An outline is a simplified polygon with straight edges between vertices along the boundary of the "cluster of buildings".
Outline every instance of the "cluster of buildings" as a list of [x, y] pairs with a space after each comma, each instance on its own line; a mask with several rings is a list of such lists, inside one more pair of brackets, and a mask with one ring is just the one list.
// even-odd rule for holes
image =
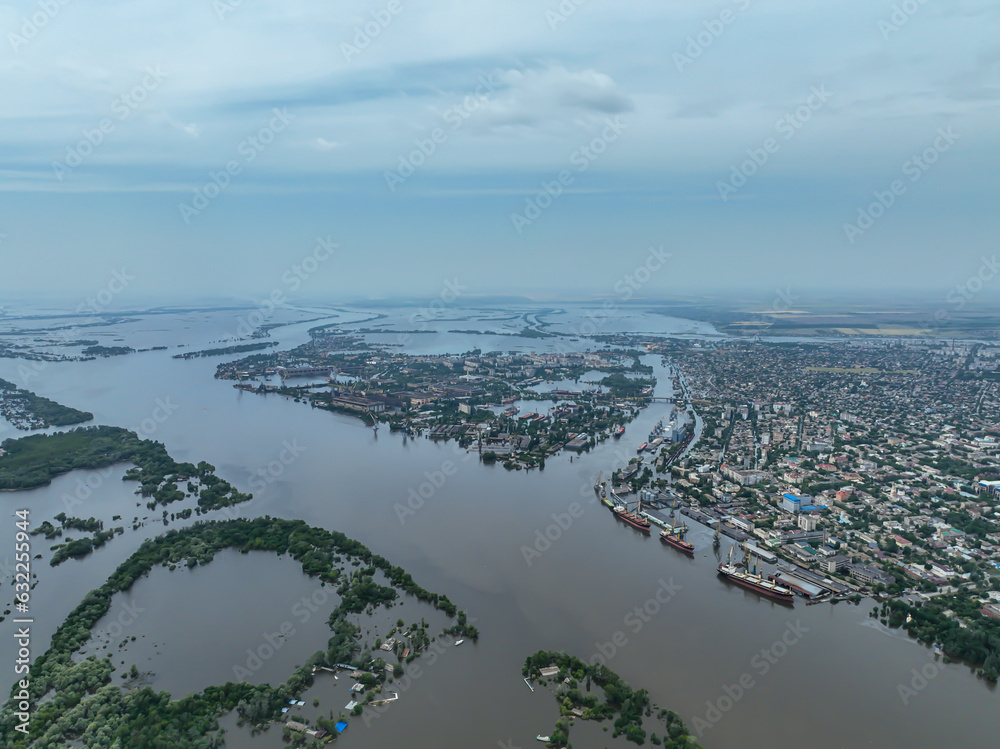
[[[545, 458], [564, 449], [577, 452], [585, 451], [610, 435], [612, 429], [629, 421], [647, 401], [653, 385], [638, 385], [624, 374], [634, 375], [635, 358], [623, 352], [510, 353], [473, 351], [463, 355], [408, 355], [384, 348], [363, 346], [359, 337], [315, 330], [309, 343], [291, 350], [257, 354], [218, 366], [216, 378], [237, 380], [236, 387], [253, 392], [271, 392], [306, 400], [316, 407], [355, 414], [373, 424], [386, 421], [392, 429], [439, 439], [457, 439], [463, 446], [478, 450], [487, 460], [499, 460], [512, 469], [543, 467]], [[268, 383], [261, 378], [280, 378], [280, 384]], [[589, 383], [578, 384], [581, 377], [592, 378]], [[618, 378], [601, 385], [610, 374]]]
[[997, 347], [946, 341], [784, 344], [730, 341], [672, 349], [691, 402], [705, 423], [701, 438], [682, 463], [674, 468], [674, 490], [713, 510], [728, 523], [790, 560], [865, 589], [910, 590], [929, 595], [960, 590], [982, 596], [1000, 580], [1000, 392], [994, 379], [983, 374], [987, 364], [999, 364]]
[[[899, 592], [908, 588], [928, 595], [960, 589], [980, 592], [991, 587], [1000, 568], [1000, 389], [993, 374], [1000, 365], [1000, 346], [934, 340], [770, 344], [740, 340], [709, 342], [629, 340], [621, 342], [669, 355], [677, 366], [684, 397], [702, 420], [699, 438], [681, 462], [672, 466], [672, 492], [698, 502], [732, 529], [793, 562], [854, 587]], [[541, 354], [474, 351], [462, 356], [410, 355], [362, 345], [359, 338], [318, 334], [304, 347], [252, 357], [220, 367], [217, 376], [235, 379], [271, 372], [283, 376], [283, 386], [239, 384], [250, 389], [269, 388], [309, 400], [316, 406], [364, 414], [397, 428], [458, 442], [510, 467], [537, 467], [558, 450], [586, 450], [626, 423], [648, 402], [651, 391], [620, 375], [635, 374], [636, 359], [623, 351]], [[620, 479], [635, 489], [665, 487], [666, 476], [645, 473]], [[294, 387], [295, 378], [324, 376], [330, 381]], [[653, 466], [665, 472], [667, 460]]]
[[16, 429], [25, 430], [41, 429], [50, 426], [46, 420], [35, 413], [27, 398], [23, 395], [23, 391], [0, 387], [0, 415], [12, 424]]

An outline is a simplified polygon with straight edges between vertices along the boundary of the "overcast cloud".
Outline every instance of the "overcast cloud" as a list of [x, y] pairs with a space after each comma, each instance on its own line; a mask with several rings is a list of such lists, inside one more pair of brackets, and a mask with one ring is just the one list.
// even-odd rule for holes
[[[459, 276], [476, 293], [603, 293], [653, 245], [667, 245], [673, 265], [643, 292], [667, 295], [707, 288], [810, 286], [935, 289], [975, 270], [984, 254], [996, 251], [1000, 116], [1000, 5], [985, 0], [652, 2], [497, 0], [358, 2], [235, 0], [34, 1], [0, 3], [0, 291], [44, 291], [74, 299], [102, 286], [112, 269], [126, 264], [137, 277], [121, 304], [215, 294], [248, 297], [266, 292], [321, 234], [340, 242], [342, 255], [302, 291], [316, 297], [435, 295], [444, 279]], [[573, 177], [526, 226], [515, 221], [562, 171]], [[866, 228], [862, 213], [898, 180], [906, 187]], [[908, 175], [907, 163], [930, 149], [934, 161]]]

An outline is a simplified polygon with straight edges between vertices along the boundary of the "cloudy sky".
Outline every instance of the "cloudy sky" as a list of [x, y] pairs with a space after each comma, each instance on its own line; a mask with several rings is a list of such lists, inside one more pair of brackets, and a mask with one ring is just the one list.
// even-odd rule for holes
[[[122, 305], [216, 296], [252, 298], [289, 286], [287, 272], [313, 256], [294, 293], [328, 299], [438, 294], [450, 278], [476, 294], [607, 295], [658, 246], [671, 256], [639, 292], [649, 296], [688, 295], [702, 290], [863, 289], [941, 294], [966, 279], [999, 249], [1000, 5], [994, 0], [743, 0], [611, 3], [604, 0], [338, 0], [11, 0], [0, 5], [0, 293], [57, 295], [74, 306], [124, 269], [131, 278]], [[328, 253], [316, 238], [339, 245]]]

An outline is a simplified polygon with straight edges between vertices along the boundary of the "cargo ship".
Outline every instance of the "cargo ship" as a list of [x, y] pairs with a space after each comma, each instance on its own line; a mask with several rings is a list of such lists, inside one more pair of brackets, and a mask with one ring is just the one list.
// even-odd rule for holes
[[613, 512], [617, 506], [624, 504], [612, 488], [605, 496], [602, 496], [602, 503], [606, 506]]
[[614, 437], [616, 438], [620, 438], [625, 432], [625, 426], [622, 426], [614, 432]]
[[663, 429], [663, 420], [661, 419], [654, 427], [652, 431], [649, 434], [648, 439], [651, 441], [657, 437], [662, 433]]
[[728, 562], [719, 564], [718, 573], [738, 585], [774, 600], [791, 603], [794, 599], [794, 593], [790, 589], [779, 584], [772, 580], [764, 579], [762, 575], [756, 572], [756, 564], [754, 564], [754, 571], [750, 572], [750, 566], [748, 562], [746, 571], [740, 569], [732, 563], [732, 555], [733, 547], [731, 547]]
[[610, 479], [603, 487], [599, 493], [600, 498], [602, 503], [611, 510], [613, 511], [616, 505], [617, 497], [613, 495], [613, 491], [609, 491]]
[[646, 533], [650, 533], [650, 522], [640, 514], [641, 510], [641, 501], [640, 499], [637, 512], [633, 513], [628, 510], [625, 504], [617, 504], [611, 509], [616, 517], [636, 529]]
[[647, 442], [643, 442], [637, 449], [637, 453], [642, 453], [646, 448], [648, 444]]
[[661, 530], [660, 537], [661, 542], [665, 543], [682, 552], [693, 555], [695, 548], [693, 545], [683, 540], [680, 535], [675, 533], [673, 528]]

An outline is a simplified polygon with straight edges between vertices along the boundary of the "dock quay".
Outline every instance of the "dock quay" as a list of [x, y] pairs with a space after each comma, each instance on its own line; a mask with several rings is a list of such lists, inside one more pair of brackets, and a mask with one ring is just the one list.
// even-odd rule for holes
[[740, 542], [746, 540], [750, 537], [745, 533], [725, 523], [720, 523], [720, 528], [719, 526], [720, 533]]
[[715, 517], [698, 509], [688, 507], [684, 507], [679, 511], [685, 516], [690, 517], [710, 527], [714, 527], [714, 526], [718, 519]]
[[[671, 527], [671, 523], [664, 519], [654, 514], [643, 511], [641, 515], [654, 524], [666, 529]], [[686, 533], [688, 529], [684, 522], [672, 527], [680, 533]]]
[[703, 511], [699, 509], [687, 507], [680, 510], [681, 514], [685, 515], [711, 528], [719, 524], [720, 533], [737, 541], [741, 542], [750, 538], [747, 534], [727, 524], [721, 522], [719, 518]]
[[766, 562], [773, 564], [778, 561], [778, 557], [771, 552], [765, 549], [763, 549], [752, 543], [747, 543], [747, 550], [748, 552], [757, 556]]
[[824, 594], [828, 594], [828, 591], [790, 573], [780, 571], [769, 577], [774, 581], [784, 585], [800, 595], [810, 599], [814, 599]]
[[851, 589], [847, 586], [843, 584], [821, 576], [811, 571], [801, 567], [787, 563], [778, 563], [778, 569], [785, 575], [790, 575], [794, 577], [837, 595], [844, 595], [850, 593]]

